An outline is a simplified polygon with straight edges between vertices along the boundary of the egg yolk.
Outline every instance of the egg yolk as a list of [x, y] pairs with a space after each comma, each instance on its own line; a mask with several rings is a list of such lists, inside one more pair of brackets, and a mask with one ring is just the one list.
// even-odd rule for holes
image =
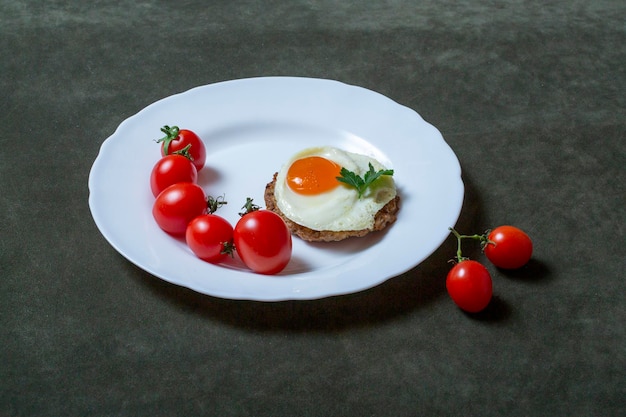
[[287, 184], [294, 192], [305, 195], [315, 195], [332, 190], [340, 184], [336, 178], [340, 175], [341, 166], [334, 162], [325, 158], [318, 156], [311, 156], [296, 160], [290, 167], [287, 173]]

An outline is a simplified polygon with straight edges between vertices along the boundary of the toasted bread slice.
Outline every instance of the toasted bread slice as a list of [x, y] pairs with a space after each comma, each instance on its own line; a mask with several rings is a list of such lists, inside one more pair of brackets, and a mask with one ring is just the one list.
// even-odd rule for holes
[[361, 237], [375, 231], [380, 231], [395, 222], [399, 208], [400, 197], [397, 195], [380, 210], [376, 214], [373, 228], [369, 229], [342, 231], [319, 231], [297, 224], [285, 216], [278, 207], [275, 199], [274, 190], [278, 173], [275, 173], [271, 182], [266, 185], [264, 196], [265, 203], [267, 209], [276, 213], [284, 220], [292, 234], [297, 236], [304, 240], [313, 242], [320, 241], [330, 242], [343, 240], [352, 237]]

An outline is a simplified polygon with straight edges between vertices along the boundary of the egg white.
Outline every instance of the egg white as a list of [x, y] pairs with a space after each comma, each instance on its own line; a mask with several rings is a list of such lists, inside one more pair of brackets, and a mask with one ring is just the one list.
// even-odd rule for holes
[[378, 161], [367, 156], [348, 152], [334, 147], [325, 146], [306, 149], [294, 155], [286, 162], [278, 173], [274, 192], [277, 205], [283, 214], [296, 223], [317, 231], [330, 231], [334, 232], [369, 229], [373, 228], [376, 213], [397, 195], [394, 181], [391, 176], [381, 176], [359, 200], [357, 191], [354, 187], [341, 183], [334, 189], [324, 193], [312, 196], [299, 194], [293, 191], [287, 184], [287, 172], [294, 161], [308, 156], [319, 156], [330, 160], [362, 177], [369, 169], [370, 162], [376, 171], [386, 168]]

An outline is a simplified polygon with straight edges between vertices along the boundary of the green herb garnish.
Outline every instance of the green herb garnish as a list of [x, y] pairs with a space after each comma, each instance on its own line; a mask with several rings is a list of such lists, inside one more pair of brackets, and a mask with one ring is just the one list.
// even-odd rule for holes
[[340, 171], [340, 177], [336, 177], [338, 181], [345, 183], [356, 188], [358, 193], [358, 198], [361, 198], [369, 186], [379, 178], [384, 175], [393, 175], [394, 171], [392, 169], [388, 169], [376, 171], [371, 163], [369, 163], [369, 170], [361, 177], [355, 173], [342, 167]]

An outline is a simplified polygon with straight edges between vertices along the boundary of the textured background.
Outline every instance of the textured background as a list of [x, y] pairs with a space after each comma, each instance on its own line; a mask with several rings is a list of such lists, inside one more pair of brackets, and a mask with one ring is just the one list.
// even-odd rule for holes
[[[524, 416], [616, 416], [625, 414], [626, 380], [624, 208], [625, 178], [626, 5], [620, 0], [570, 1], [303, 1], [1, 1], [0, 8], [0, 364], [0, 416], [407, 416], [430, 415]], [[496, 296], [485, 313], [465, 315], [446, 296], [444, 281], [456, 244], [451, 238], [422, 265], [366, 292], [314, 301], [270, 303], [231, 301], [209, 297], [160, 281], [127, 262], [99, 234], [88, 209], [87, 177], [100, 146], [122, 121], [158, 99], [198, 86], [223, 80], [266, 75], [308, 76], [334, 79], [375, 90], [411, 108], [438, 127], [461, 161], [466, 189], [465, 203], [457, 228], [472, 233], [509, 222], [526, 230], [536, 242], [534, 260], [520, 271], [508, 274], [491, 267]]]

